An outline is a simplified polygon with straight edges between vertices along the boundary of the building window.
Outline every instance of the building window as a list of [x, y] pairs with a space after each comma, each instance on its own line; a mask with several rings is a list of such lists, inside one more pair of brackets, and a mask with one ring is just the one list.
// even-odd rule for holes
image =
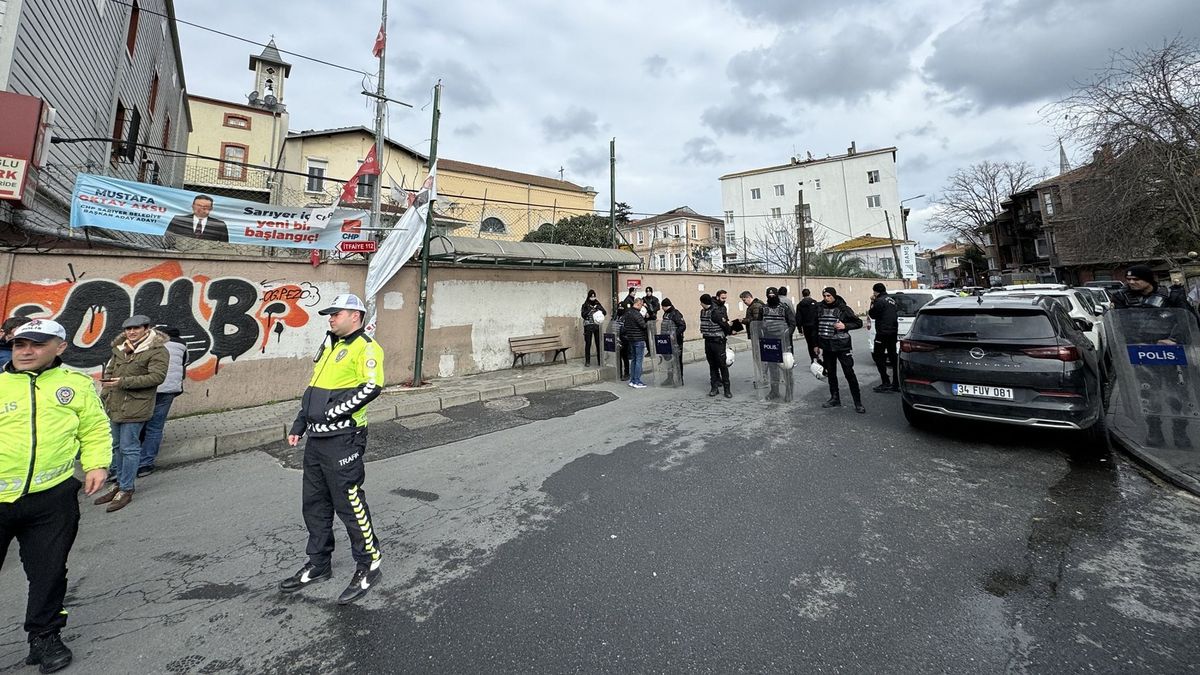
[[728, 247], [736, 247], [736, 234], [731, 232], [726, 235], [727, 239], [726, 239]]
[[698, 231], [697, 224], [693, 223], [691, 225], [691, 238], [695, 239], [698, 238]]
[[132, 58], [135, 49], [140, 15], [140, 9], [137, 0], [133, 0], [131, 4], [131, 10], [127, 30], [126, 44], [128, 55]]
[[1043, 210], [1046, 216], [1053, 216], [1055, 212], [1054, 210], [1053, 197], [1050, 191], [1043, 192], [1044, 208]]
[[680, 224], [675, 222], [672, 226], [672, 234], [677, 237], [680, 236]]
[[157, 72], [151, 78], [148, 101], [148, 110], [151, 115], [153, 115], [156, 109], [159, 86], [159, 76]]
[[168, 114], [165, 118], [161, 142], [161, 147], [166, 148], [171, 148], [171, 120]]
[[110, 154], [111, 162], [115, 164], [119, 159], [122, 154], [124, 146], [122, 140], [125, 130], [127, 110], [118, 99], [114, 121], [112, 135], [112, 141]]
[[870, 184], [874, 184], [880, 182], [879, 170], [867, 171], [868, 183]]
[[327, 168], [327, 162], [309, 159], [308, 161], [307, 170], [308, 177], [306, 185], [306, 192], [319, 193], [323, 193], [325, 189], [324, 182], [324, 178]]
[[784, 191], [784, 185], [780, 184], [773, 186], [774, 190], [774, 196], [784, 196], [785, 192]]
[[1045, 237], [1037, 237], [1034, 241], [1035, 252], [1038, 258], [1050, 258], [1050, 247]]
[[378, 179], [377, 175], [366, 174], [359, 177], [356, 195], [356, 199], [373, 199], [375, 189]]
[[636, 230], [636, 241], [638, 245], [644, 244], [644, 234], [643, 230]]
[[248, 146], [222, 142], [221, 151], [222, 164], [220, 170], [220, 178], [230, 180], [246, 180], [246, 168], [245, 164], [248, 154]]
[[781, 218], [781, 207], [775, 207], [771, 209], [771, 218]]
[[869, 208], [877, 208], [881, 207], [881, 195], [871, 195], [867, 197], [867, 203]]
[[821, 190], [821, 180], [819, 179], [814, 179], [815, 187], [816, 190]]
[[228, 113], [224, 113], [223, 126], [228, 127], [247, 130], [251, 129], [251, 120], [248, 116]]
[[725, 211], [725, 221], [727, 225], [732, 225], [734, 220], [734, 211]]
[[757, 200], [761, 198], [761, 192], [759, 188], [752, 188], [750, 191], [752, 201], [753, 200]]
[[879, 259], [879, 265], [881, 272], [886, 275], [891, 275], [893, 271], [893, 259], [885, 257]]
[[506, 226], [503, 221], [495, 217], [488, 217], [483, 220], [480, 226], [480, 233], [487, 233], [502, 234], [506, 233]]
[[803, 204], [803, 223], [807, 224], [812, 222], [811, 208], [811, 204]]
[[681, 271], [683, 267], [683, 257], [682, 253], [674, 253], [674, 271]]
[[666, 266], [666, 254], [659, 254], [657, 257], [657, 265], [658, 265], [657, 269], [663, 270], [667, 269]]
[[721, 239], [721, 232], [719, 227], [713, 227], [712, 230], [712, 240], [719, 242]]

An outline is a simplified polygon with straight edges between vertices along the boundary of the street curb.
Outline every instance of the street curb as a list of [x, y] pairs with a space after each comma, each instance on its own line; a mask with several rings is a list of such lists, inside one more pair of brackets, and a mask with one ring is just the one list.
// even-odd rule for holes
[[1110, 427], [1110, 436], [1114, 443], [1140, 464], [1152, 471], [1171, 484], [1200, 498], [1200, 481], [1176, 469], [1173, 465], [1154, 454], [1152, 450], [1144, 448], [1126, 434]]

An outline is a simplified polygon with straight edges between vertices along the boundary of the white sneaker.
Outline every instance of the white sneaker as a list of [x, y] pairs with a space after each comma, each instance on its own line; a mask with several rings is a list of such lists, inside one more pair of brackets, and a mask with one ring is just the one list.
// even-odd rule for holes
[[633, 387], [638, 389], [642, 389], [647, 387], [647, 385], [642, 383], [640, 383], [632, 385]]

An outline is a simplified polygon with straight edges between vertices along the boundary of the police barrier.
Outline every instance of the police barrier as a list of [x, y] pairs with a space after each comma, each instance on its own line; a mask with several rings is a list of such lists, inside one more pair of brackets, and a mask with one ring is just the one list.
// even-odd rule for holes
[[[785, 402], [790, 402], [793, 396], [794, 382], [794, 376], [792, 367], [795, 363], [792, 353], [792, 341], [786, 338], [774, 338], [764, 337], [759, 340], [759, 351], [764, 370], [769, 382], [769, 390], [766, 396], [766, 400], [772, 400], [782, 397]], [[780, 390], [781, 384], [783, 389], [782, 394]], [[784, 358], [791, 355], [793, 358]]]
[[678, 343], [677, 336], [673, 333], [665, 333], [654, 336], [656, 356], [655, 380], [662, 386], [681, 386], [683, 382], [681, 370], [681, 358], [682, 345]]
[[1109, 312], [1103, 316], [1114, 373], [1117, 403], [1112, 410], [1111, 424], [1130, 438], [1151, 447], [1169, 447], [1195, 450], [1200, 449], [1200, 327], [1195, 316], [1189, 310], [1174, 308], [1128, 308]]

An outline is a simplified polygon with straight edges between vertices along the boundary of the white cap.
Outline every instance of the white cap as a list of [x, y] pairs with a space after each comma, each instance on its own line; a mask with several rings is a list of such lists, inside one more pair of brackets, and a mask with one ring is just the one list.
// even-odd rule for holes
[[321, 315], [330, 315], [344, 309], [363, 312], [365, 314], [367, 309], [359, 297], [353, 294], [342, 294], [335, 297], [330, 306], [318, 312]]
[[35, 319], [14, 330], [13, 340], [24, 339], [43, 344], [52, 338], [66, 339], [66, 332], [63, 326], [57, 322], [47, 319]]

